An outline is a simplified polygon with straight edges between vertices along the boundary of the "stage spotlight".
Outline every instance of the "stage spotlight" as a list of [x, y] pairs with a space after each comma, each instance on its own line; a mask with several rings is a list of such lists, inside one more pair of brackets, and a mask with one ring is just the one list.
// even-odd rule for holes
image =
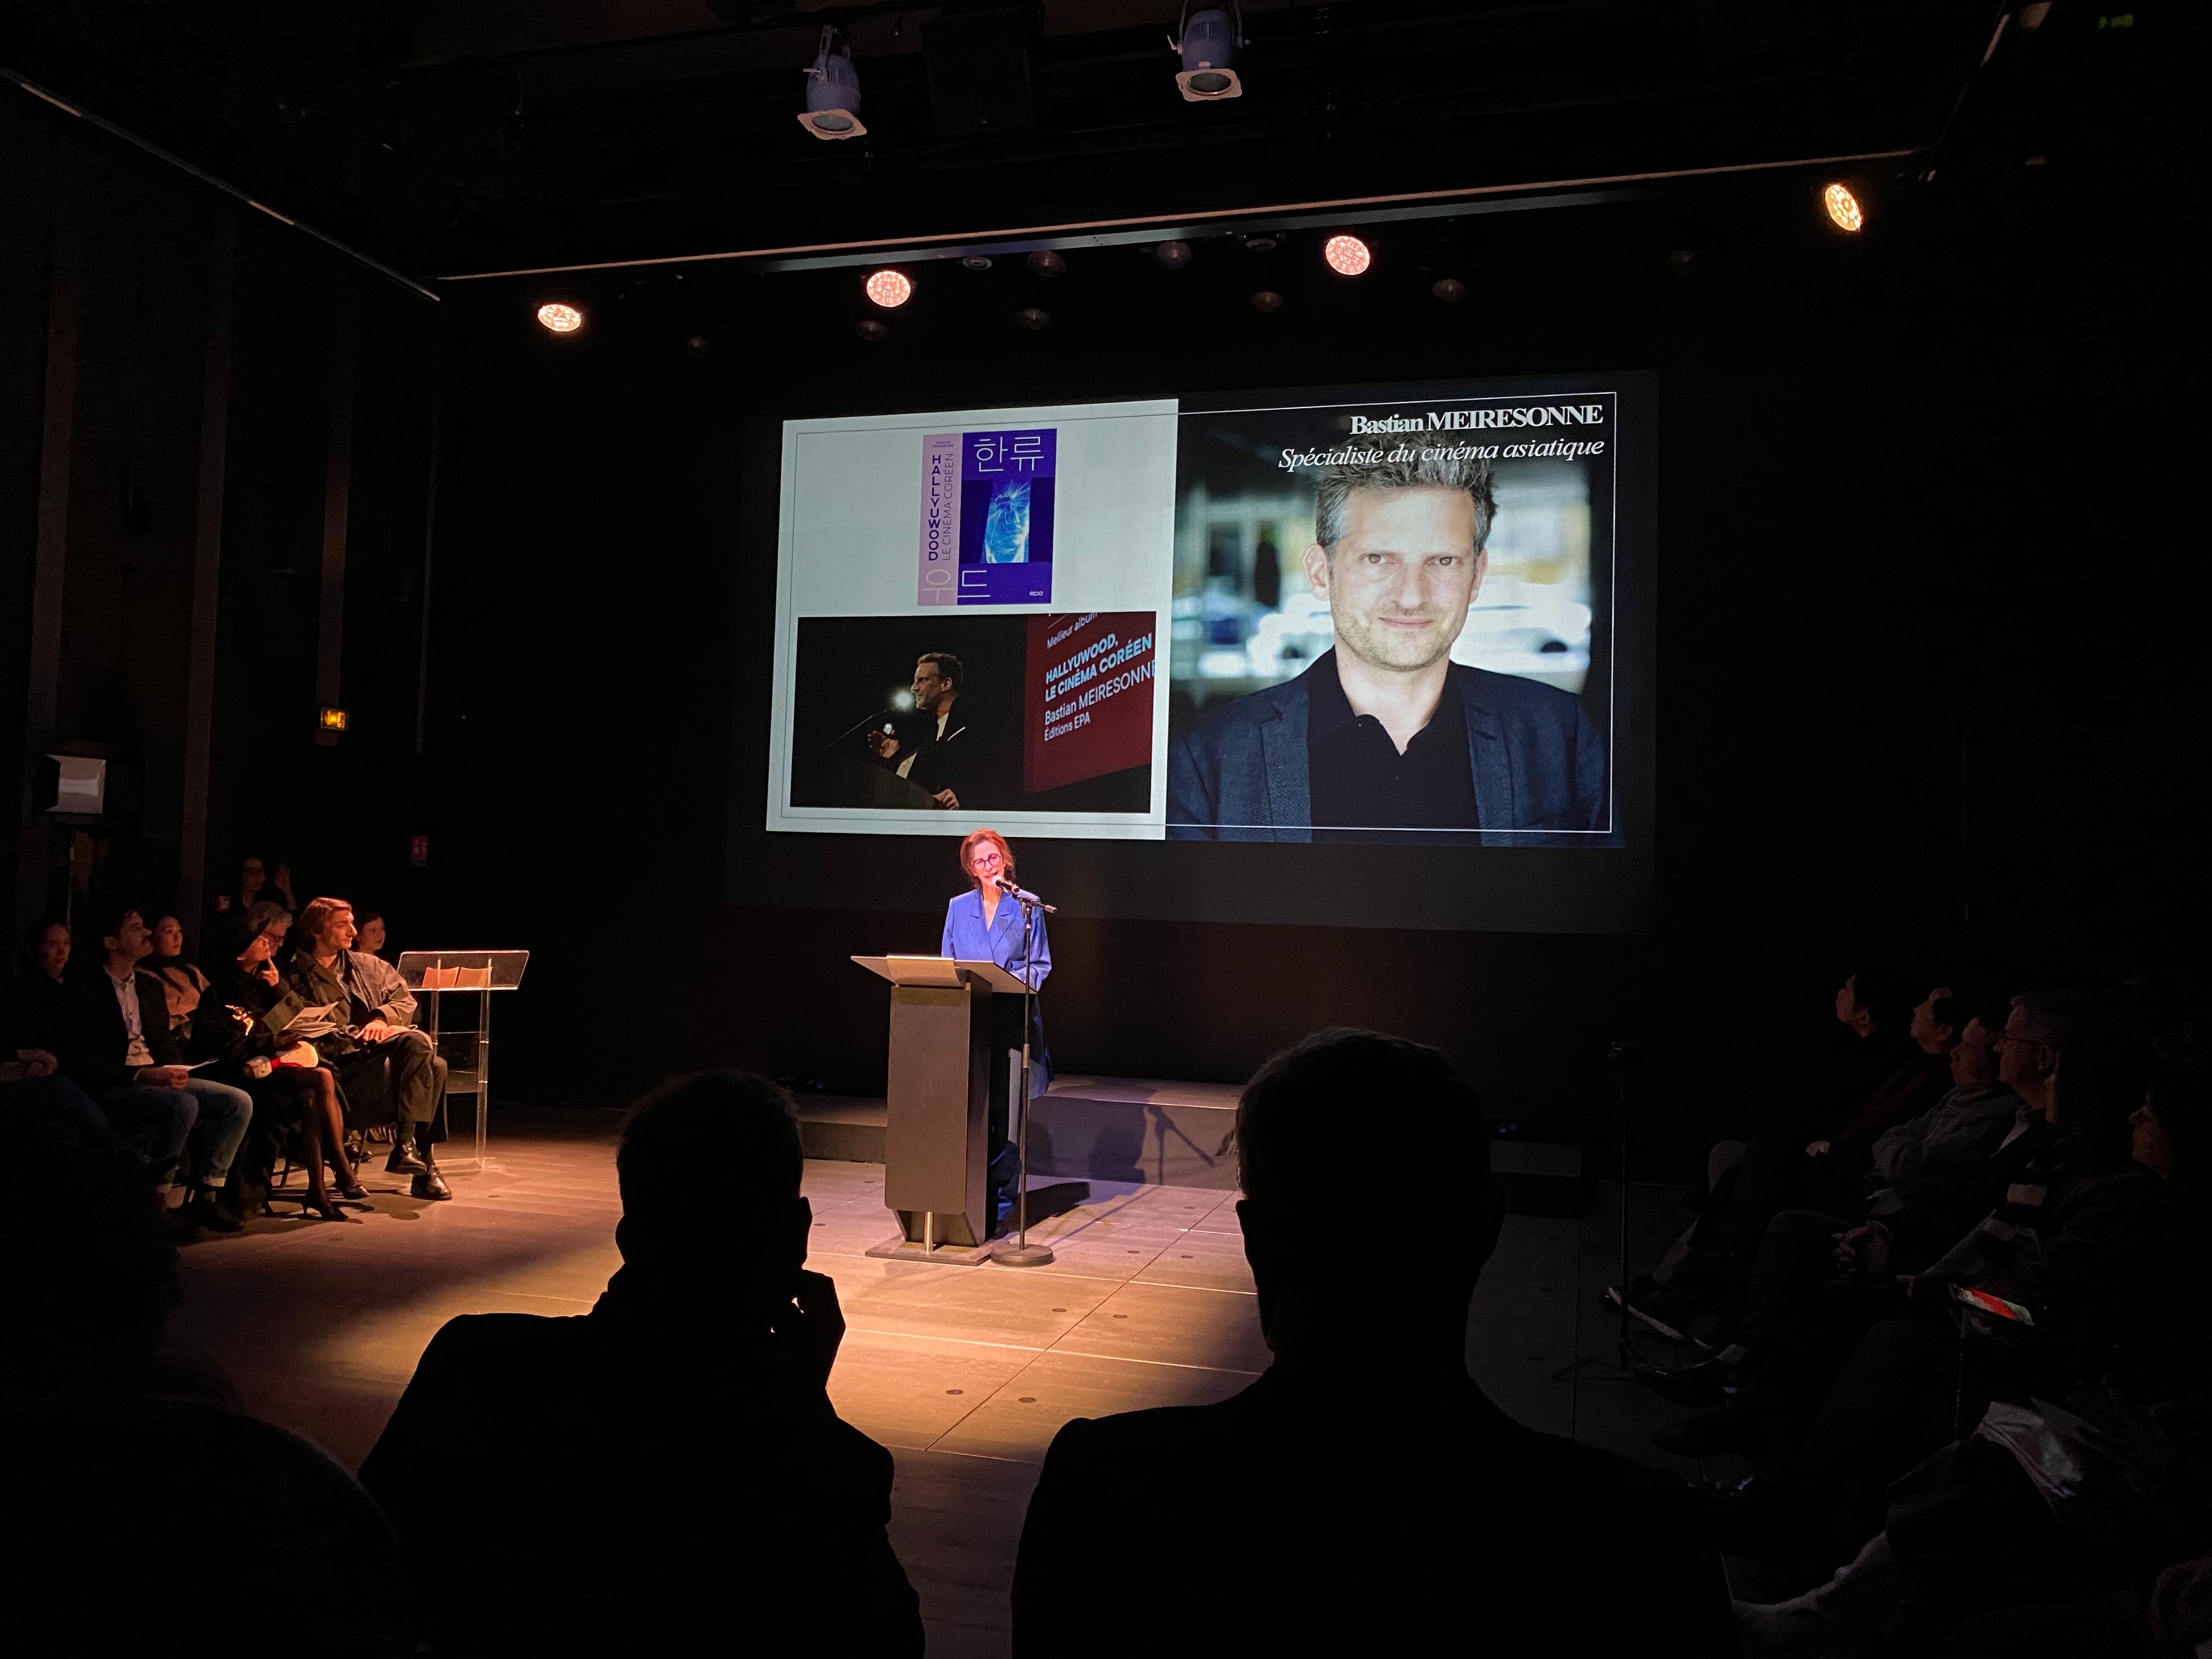
[[1188, 243], [1182, 240], [1170, 240], [1157, 245], [1153, 250], [1153, 257], [1159, 264], [1170, 269], [1180, 269], [1188, 265], [1194, 258], [1194, 251]]
[[1048, 328], [1052, 321], [1049, 313], [1038, 307], [1030, 307], [1019, 309], [1015, 314], [1014, 319], [1018, 325], [1029, 331], [1039, 331]]
[[1437, 301], [1454, 304], [1464, 298], [1468, 291], [1466, 283], [1455, 278], [1443, 277], [1432, 283], [1431, 292]]
[[541, 304], [536, 313], [537, 321], [548, 331], [559, 335], [574, 334], [584, 326], [585, 317], [580, 308], [570, 304], [555, 301]]
[[891, 331], [886, 324], [876, 319], [866, 319], [855, 324], [855, 332], [862, 338], [872, 343], [881, 343], [890, 338]]
[[973, 271], [983, 271], [992, 268], [994, 262], [988, 256], [971, 255], [962, 258], [961, 263], [964, 268]]
[[1058, 252], [1048, 249], [1041, 249], [1029, 254], [1027, 261], [1028, 268], [1035, 274], [1042, 277], [1055, 278], [1064, 274], [1066, 269], [1066, 262]]
[[908, 302], [914, 292], [913, 283], [904, 273], [894, 269], [881, 269], [871, 274], [865, 283], [865, 293], [870, 301], [884, 309], [894, 309]]
[[1358, 238], [1346, 234], [1330, 237], [1324, 245], [1323, 256], [1326, 263], [1339, 274], [1355, 276], [1364, 273], [1372, 264], [1372, 253], [1367, 244]]
[[1176, 78], [1182, 95], [1186, 101], [1216, 101], [1241, 96], [1241, 81], [1231, 67], [1237, 50], [1243, 43], [1241, 23], [1241, 0], [1235, 0], [1237, 16], [1233, 24], [1229, 12], [1217, 7], [1207, 8], [1191, 16], [1185, 0], [1180, 40], [1171, 39], [1169, 45], [1181, 55], [1182, 68]]
[[1828, 217], [1836, 227], [1846, 233], [1855, 234], [1864, 228], [1865, 216], [1861, 204], [1852, 191], [1841, 182], [1829, 182], [1821, 193], [1822, 204]]
[[1255, 234], [1244, 237], [1243, 245], [1249, 252], [1265, 253], [1272, 252], [1279, 246], [1279, 240], [1276, 236], [1263, 234]]
[[1285, 303], [1284, 298], [1279, 293], [1263, 289], [1255, 292], [1250, 297], [1250, 302], [1255, 308], [1264, 313], [1271, 313], [1282, 308]]
[[860, 88], [848, 44], [831, 26], [823, 27], [817, 58], [805, 71], [805, 110], [797, 117], [801, 125], [819, 140], [834, 141], [865, 136], [866, 130], [856, 115], [860, 103]]

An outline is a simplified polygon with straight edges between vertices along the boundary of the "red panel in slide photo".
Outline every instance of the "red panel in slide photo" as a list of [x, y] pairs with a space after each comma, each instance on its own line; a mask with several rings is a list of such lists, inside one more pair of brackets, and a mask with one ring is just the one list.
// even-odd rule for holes
[[1157, 614], [1150, 612], [1033, 615], [1027, 619], [1024, 791], [1031, 794], [1150, 763], [1152, 754]]

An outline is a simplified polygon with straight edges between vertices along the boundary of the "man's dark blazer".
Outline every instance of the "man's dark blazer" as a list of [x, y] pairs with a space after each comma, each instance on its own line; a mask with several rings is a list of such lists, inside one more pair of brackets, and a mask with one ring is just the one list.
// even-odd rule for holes
[[918, 756], [907, 780], [933, 794], [949, 788], [953, 791], [964, 811], [1018, 805], [1018, 787], [1009, 781], [1010, 767], [1006, 739], [988, 708], [963, 695], [956, 698], [943, 737], [937, 736], [935, 716], [923, 714], [900, 727], [901, 752], [884, 763], [895, 769], [909, 749]]
[[644, 1311], [623, 1312], [625, 1267], [590, 1315], [563, 1318], [502, 1313], [459, 1316], [436, 1333], [361, 1474], [414, 1562], [434, 1563], [464, 1547], [467, 1570], [418, 1576], [440, 1655], [594, 1655], [689, 1651], [717, 1629], [735, 1652], [921, 1656], [924, 1642], [917, 1601], [887, 1538], [894, 1462], [889, 1452], [836, 1415], [821, 1388], [796, 1376], [768, 1340], [736, 1331], [712, 1288], [647, 1299]]
[[[70, 1015], [66, 1048], [61, 1057], [64, 1073], [93, 1094], [135, 1083], [136, 1069], [125, 1061], [130, 1036], [113, 986], [103, 965], [77, 975], [70, 988]], [[140, 969], [134, 973], [142, 1031], [155, 1065], [185, 1064], [183, 1054], [169, 1030], [167, 1000], [159, 979]]]
[[[1070, 1422], [1053, 1441], [1026, 1516], [1012, 1590], [1015, 1659], [1116, 1655], [1146, 1643], [1186, 1655], [1323, 1653], [1514, 1656], [1735, 1656], [1739, 1650], [1722, 1568], [1681, 1481], [1614, 1454], [1528, 1429], [1508, 1418], [1470, 1381], [1425, 1387], [1373, 1360], [1339, 1374], [1301, 1376], [1280, 1362], [1244, 1391], [1216, 1405], [1160, 1408]], [[1197, 1499], [1203, 1569], [1156, 1544], [1162, 1504], [1186, 1494]]]
[[[1577, 697], [1537, 682], [1454, 664], [1445, 693], [1463, 697], [1474, 791], [1485, 846], [1604, 845], [1610, 837], [1588, 834], [1545, 836], [1541, 831], [1599, 831], [1609, 829], [1606, 746]], [[1170, 751], [1166, 837], [1170, 839], [1307, 842], [1312, 839], [1308, 771], [1309, 677], [1334, 669], [1333, 650], [1291, 681], [1244, 696], [1212, 713], [1173, 739]]]

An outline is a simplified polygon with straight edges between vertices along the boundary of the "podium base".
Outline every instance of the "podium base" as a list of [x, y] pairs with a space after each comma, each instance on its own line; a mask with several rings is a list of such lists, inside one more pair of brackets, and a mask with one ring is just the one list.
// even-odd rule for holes
[[998, 1264], [1013, 1267], [1039, 1267], [1050, 1264], [1055, 1259], [1054, 1252], [1044, 1245], [1033, 1243], [1026, 1245], [1007, 1243], [991, 1252], [991, 1259]]
[[921, 1261], [938, 1265], [976, 1266], [992, 1258], [993, 1248], [989, 1243], [969, 1247], [940, 1244], [926, 1252], [921, 1242], [897, 1235], [885, 1243], [866, 1249], [863, 1255], [872, 1258]]

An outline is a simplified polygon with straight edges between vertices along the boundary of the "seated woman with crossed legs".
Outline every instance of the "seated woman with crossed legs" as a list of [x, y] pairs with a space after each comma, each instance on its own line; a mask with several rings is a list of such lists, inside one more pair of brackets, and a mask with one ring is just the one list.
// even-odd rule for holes
[[321, 1063], [312, 1044], [289, 1040], [269, 1028], [265, 1018], [284, 1000], [284, 989], [273, 957], [291, 918], [274, 903], [253, 905], [247, 916], [248, 931], [240, 949], [216, 969], [211, 990], [203, 1000], [202, 1047], [229, 1062], [256, 1100], [257, 1119], [301, 1133], [308, 1182], [307, 1206], [329, 1220], [348, 1220], [328, 1190], [325, 1161], [334, 1169], [338, 1196], [356, 1200], [366, 1198], [345, 1151], [343, 1119], [338, 1087], [331, 1072]]

